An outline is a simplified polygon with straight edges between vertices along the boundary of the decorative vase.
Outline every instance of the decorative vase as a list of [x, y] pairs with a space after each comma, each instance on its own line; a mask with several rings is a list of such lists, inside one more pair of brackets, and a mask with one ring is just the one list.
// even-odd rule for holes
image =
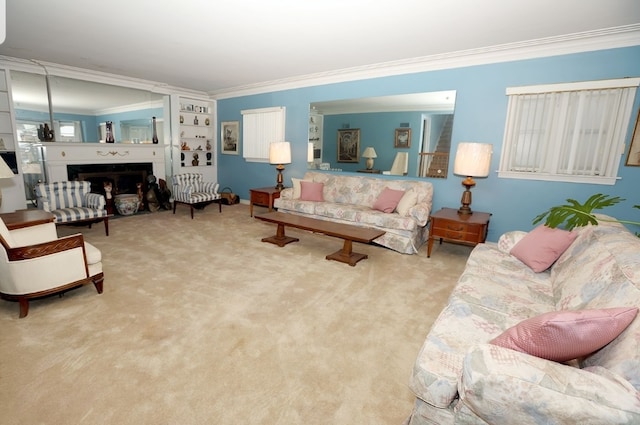
[[105, 142], [108, 143], [115, 143], [115, 139], [113, 135], [113, 125], [112, 121], [106, 121], [106, 129]]
[[158, 144], [159, 142], [157, 134], [156, 119], [155, 115], [152, 119], [153, 132], [152, 141], [153, 144]]

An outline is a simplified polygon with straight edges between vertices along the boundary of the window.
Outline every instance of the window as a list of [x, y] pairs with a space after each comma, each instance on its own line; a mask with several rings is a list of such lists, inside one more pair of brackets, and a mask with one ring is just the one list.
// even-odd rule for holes
[[271, 142], [276, 142], [285, 141], [285, 107], [275, 107], [240, 111], [243, 116], [243, 142], [242, 147], [244, 160], [256, 162], [268, 162], [269, 158], [269, 146]]
[[81, 125], [80, 121], [59, 121], [55, 120], [54, 124], [56, 132], [55, 133], [55, 140], [62, 142], [83, 142], [83, 138]]
[[615, 184], [621, 156], [624, 151], [624, 144], [629, 126], [636, 88], [640, 82], [640, 77], [615, 80], [608, 80], [551, 85], [508, 88], [506, 93], [509, 98], [506, 125], [499, 172], [499, 177], [604, 184]]

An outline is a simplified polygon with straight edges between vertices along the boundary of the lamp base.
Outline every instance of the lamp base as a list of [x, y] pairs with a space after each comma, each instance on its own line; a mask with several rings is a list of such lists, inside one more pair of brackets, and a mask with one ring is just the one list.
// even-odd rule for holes
[[276, 168], [278, 172], [277, 179], [277, 184], [275, 187], [275, 189], [280, 190], [284, 190], [283, 179], [282, 171], [285, 169], [283, 165], [281, 164], [279, 165], [277, 165]]
[[471, 177], [467, 177], [461, 184], [466, 188], [462, 195], [461, 202], [461, 206], [458, 210], [458, 214], [463, 215], [469, 215], [473, 213], [470, 207], [472, 200], [472, 195], [471, 190], [470, 192], [471, 187], [475, 186], [475, 181]]
[[373, 169], [374, 162], [373, 158], [367, 158], [366, 161], [366, 169], [369, 170]]

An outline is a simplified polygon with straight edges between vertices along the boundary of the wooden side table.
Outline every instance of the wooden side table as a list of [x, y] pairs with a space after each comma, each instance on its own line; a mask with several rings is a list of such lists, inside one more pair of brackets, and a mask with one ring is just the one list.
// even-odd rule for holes
[[486, 239], [491, 213], [479, 212], [474, 211], [473, 214], [458, 214], [457, 209], [443, 208], [431, 215], [430, 233], [428, 243], [428, 251], [427, 256], [430, 257], [434, 240], [439, 239], [441, 244], [443, 241], [473, 246], [479, 243], [484, 243]]
[[272, 186], [271, 187], [267, 187], [250, 189], [250, 216], [253, 216], [253, 206], [256, 205], [261, 206], [268, 207], [270, 213], [273, 209], [274, 200], [280, 197], [280, 190]]

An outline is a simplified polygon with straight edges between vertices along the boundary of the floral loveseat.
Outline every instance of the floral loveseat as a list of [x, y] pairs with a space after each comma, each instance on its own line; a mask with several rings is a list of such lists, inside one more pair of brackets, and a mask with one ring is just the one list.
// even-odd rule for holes
[[[512, 248], [528, 234], [521, 232], [509, 232], [502, 236], [497, 244], [481, 244], [474, 248], [447, 305], [433, 324], [416, 360], [409, 386], [418, 398], [407, 424], [640, 424], [640, 317], [636, 315], [640, 300], [640, 239], [619, 224], [602, 223], [572, 230], [577, 237], [548, 270], [537, 273], [512, 255]], [[576, 315], [577, 320], [550, 322], [552, 341], [540, 339], [539, 328], [522, 326], [542, 317]], [[587, 314], [627, 306], [626, 322], [588, 320]], [[607, 336], [605, 343], [576, 357], [575, 351], [560, 361], [547, 359], [551, 352], [572, 351], [602, 336]], [[542, 353], [503, 347], [505, 335], [521, 339], [525, 347]]]
[[[284, 189], [274, 203], [278, 211], [302, 215], [325, 220], [369, 227], [384, 230], [385, 234], [373, 242], [402, 253], [414, 254], [428, 238], [428, 223], [432, 206], [433, 188], [431, 182], [403, 179], [390, 179], [318, 172], [306, 172], [302, 181], [322, 183], [322, 192], [321, 201], [302, 200], [293, 188]], [[374, 209], [373, 206], [386, 188], [405, 192], [406, 198], [401, 203], [408, 207], [388, 213]]]

